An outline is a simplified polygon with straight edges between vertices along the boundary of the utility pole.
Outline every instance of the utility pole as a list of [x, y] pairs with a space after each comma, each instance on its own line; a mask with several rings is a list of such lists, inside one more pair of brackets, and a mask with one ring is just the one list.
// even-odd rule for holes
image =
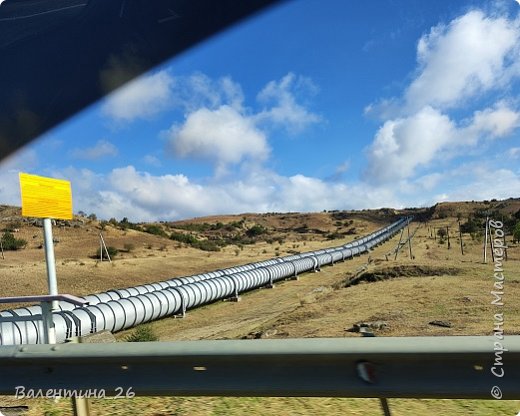
[[408, 221], [407, 226], [407, 234], [409, 246], [409, 250], [410, 260], [414, 259], [413, 258], [412, 253], [411, 239], [410, 236], [409, 225], [410, 221]]
[[458, 222], [459, 230], [459, 234], [460, 244], [461, 254], [464, 255], [463, 247], [463, 243], [461, 229], [460, 219]]
[[398, 259], [397, 258], [398, 253], [401, 247], [401, 243], [404, 231], [404, 227], [403, 229], [402, 227], [400, 237], [397, 247], [396, 247], [394, 260]]
[[110, 263], [112, 262], [111, 259], [108, 249], [106, 245], [103, 237], [101, 233], [100, 234], [100, 239], [101, 251], [100, 249], [101, 261], [102, 261], [103, 254], [103, 249], [104, 249], [108, 259]]
[[[503, 241], [504, 251], [505, 261], [509, 260], [508, 259], [507, 246], [507, 230], [504, 226], [504, 234]], [[502, 214], [502, 222], [504, 225], [504, 217]]]
[[485, 229], [485, 233], [484, 252], [484, 263], [487, 263], [487, 253], [488, 235], [488, 223], [489, 217], [486, 217]]
[[491, 235], [491, 231], [490, 226], [488, 221], [488, 228], [489, 238], [491, 250], [492, 259], [493, 263], [495, 261], [494, 254], [494, 247], [493, 236]]

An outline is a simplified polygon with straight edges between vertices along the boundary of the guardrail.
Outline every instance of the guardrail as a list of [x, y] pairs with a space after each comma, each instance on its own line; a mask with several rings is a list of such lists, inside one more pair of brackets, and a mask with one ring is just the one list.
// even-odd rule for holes
[[[0, 347], [0, 394], [13, 395], [23, 386], [25, 394], [61, 391], [61, 395], [70, 397], [74, 392], [92, 393], [93, 397], [122, 395], [257, 396], [298, 396], [396, 398], [492, 398], [490, 389], [498, 387], [503, 399], [520, 399], [520, 336], [506, 336], [500, 342], [504, 350], [497, 365], [496, 337], [461, 336], [457, 337], [404, 337], [317, 339], [194, 341], [154, 343], [80, 344], [9, 346]], [[503, 377], [496, 377], [490, 370], [499, 367], [504, 371]]]

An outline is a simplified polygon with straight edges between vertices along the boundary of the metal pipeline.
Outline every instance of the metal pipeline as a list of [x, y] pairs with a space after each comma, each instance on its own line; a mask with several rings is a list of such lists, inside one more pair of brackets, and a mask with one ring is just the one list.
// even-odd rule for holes
[[[103, 330], [115, 332], [158, 319], [174, 315], [182, 315], [189, 309], [219, 300], [236, 297], [241, 293], [265, 286], [271, 286], [276, 282], [284, 279], [297, 277], [301, 273], [312, 271], [319, 271], [321, 267], [365, 253], [390, 238], [408, 223], [411, 218], [404, 218], [369, 235], [340, 246], [272, 259], [195, 275], [172, 279], [160, 282], [104, 292], [85, 296], [88, 306], [76, 307], [66, 302], [59, 302], [60, 310], [53, 314], [56, 331], [57, 342], [62, 342], [72, 336], [80, 336]], [[0, 312], [0, 345], [34, 344], [42, 342], [43, 327], [41, 319], [41, 309], [38, 305]]]

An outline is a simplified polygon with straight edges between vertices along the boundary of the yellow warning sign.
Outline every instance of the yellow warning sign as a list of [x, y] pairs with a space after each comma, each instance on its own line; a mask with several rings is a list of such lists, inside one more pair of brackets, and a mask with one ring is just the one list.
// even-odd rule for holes
[[19, 173], [20, 180], [22, 207], [22, 216], [42, 218], [69, 219], [73, 219], [72, 206], [72, 194], [70, 181], [56, 179], [27, 174], [25, 173]]

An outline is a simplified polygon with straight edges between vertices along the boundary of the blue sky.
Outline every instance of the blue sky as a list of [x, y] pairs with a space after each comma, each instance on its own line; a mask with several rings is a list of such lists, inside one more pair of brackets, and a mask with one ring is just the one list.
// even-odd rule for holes
[[520, 5], [515, 1], [388, 1], [356, 2], [337, 0], [317, 1], [290, 1], [237, 26], [196, 47], [132, 83], [54, 130], [0, 164], [0, 203], [19, 204], [18, 171], [72, 180], [75, 212], [80, 210], [106, 218], [125, 216], [134, 221], [169, 220], [224, 213], [306, 211], [387, 207], [427, 206], [443, 201], [520, 197]]

